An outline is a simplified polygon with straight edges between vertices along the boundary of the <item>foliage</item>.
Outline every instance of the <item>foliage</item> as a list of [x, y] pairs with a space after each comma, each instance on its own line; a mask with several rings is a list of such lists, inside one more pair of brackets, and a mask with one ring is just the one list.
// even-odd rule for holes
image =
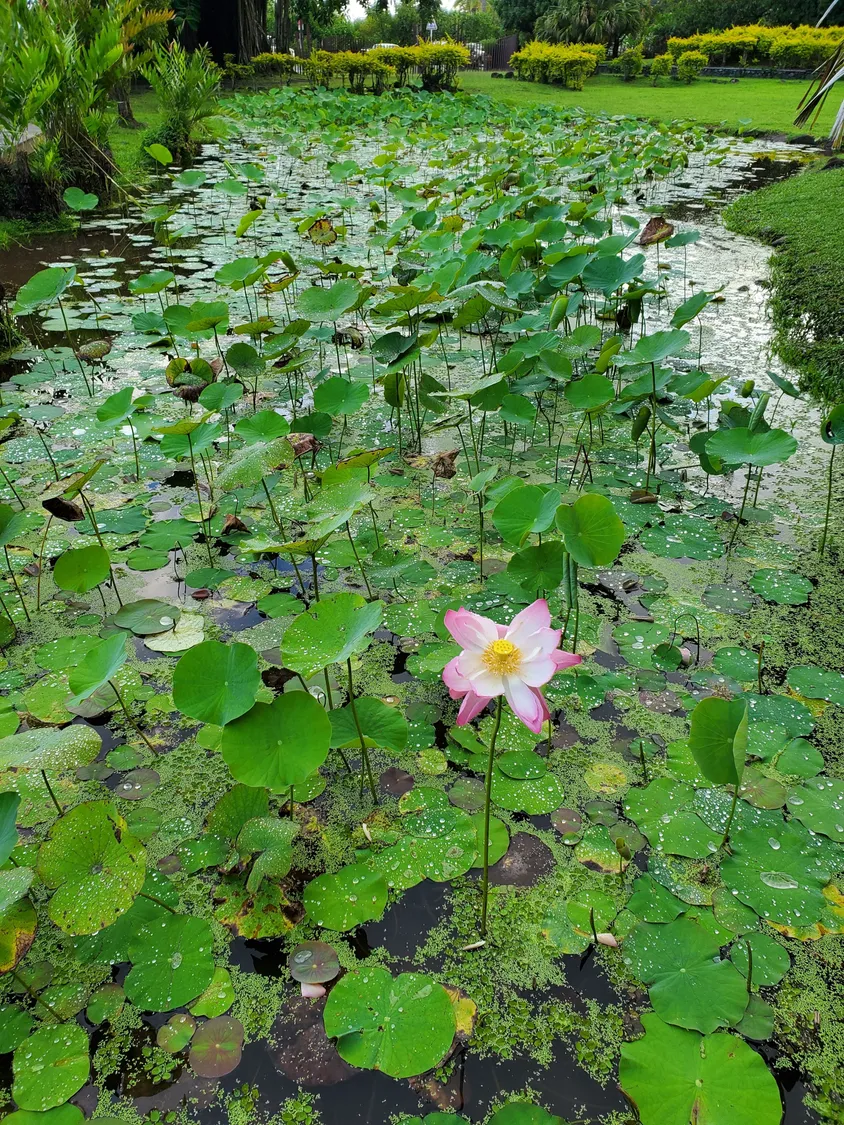
[[562, 0], [542, 14], [536, 22], [535, 33], [538, 38], [552, 42], [583, 44], [587, 43], [604, 44], [611, 48], [613, 56], [617, 55], [622, 41], [629, 40], [640, 33], [646, 21], [648, 8], [639, 0]]
[[58, 0], [49, 6], [14, 0], [0, 13], [0, 130], [18, 139], [32, 123], [40, 128], [44, 138], [27, 162], [30, 170], [59, 194], [59, 186], [68, 183], [106, 198], [111, 194], [115, 169], [108, 141], [108, 130], [114, 112], [110, 91], [130, 73], [136, 60], [130, 59], [136, 39], [167, 22], [170, 12], [145, 8], [143, 0], [122, 0], [115, 4], [93, 4], [85, 0]]
[[632, 81], [641, 74], [644, 67], [643, 52], [643, 45], [640, 43], [623, 51], [615, 63], [624, 81]]
[[[80, 1125], [73, 1099], [93, 1072], [98, 1112], [167, 1117], [159, 1092], [186, 1123], [223, 1105], [233, 1125], [264, 1114], [267, 1078], [247, 1069], [265, 1049], [291, 1086], [326, 1086], [378, 1068], [383, 1112], [447, 1097], [442, 1081], [482, 1052], [528, 1056], [549, 1099], [566, 1043], [592, 1077], [609, 1081], [625, 1039], [619, 1080], [644, 1122], [777, 1125], [781, 1109], [770, 1056], [748, 1045], [776, 1038], [783, 1065], [823, 1048], [841, 1061], [837, 1022], [842, 855], [839, 710], [844, 704], [838, 535], [826, 560], [807, 550], [824, 516], [816, 469], [844, 439], [840, 409], [788, 432], [805, 409], [788, 373], [760, 369], [761, 317], [735, 290], [759, 265], [724, 240], [709, 254], [686, 219], [654, 246], [642, 233], [655, 201], [705, 197], [748, 158], [698, 126], [414, 92], [284, 89], [230, 99], [241, 137], [183, 172], [162, 171], [152, 207], [127, 206], [112, 253], [40, 269], [19, 289], [13, 315], [29, 340], [3, 387], [0, 453], [0, 688], [0, 1047], [12, 1055], [12, 1122]], [[554, 1110], [496, 1083], [467, 1088], [466, 1117], [509, 1125], [560, 1125]], [[573, 997], [567, 954], [596, 957], [607, 986], [598, 999]], [[736, 497], [767, 470], [752, 516]], [[357, 1112], [342, 1098], [323, 1100], [333, 1121]], [[460, 1114], [427, 1114], [430, 1125], [462, 1125]], [[316, 1120], [301, 1096], [295, 1117]]]
[[220, 80], [219, 73], [207, 50], [202, 48], [190, 53], [175, 41], [166, 47], [156, 46], [148, 65], [143, 68], [144, 76], [157, 94], [163, 117], [161, 124], [143, 138], [146, 145], [161, 144], [170, 152], [174, 160], [180, 161], [196, 150], [196, 131], [217, 113], [217, 96]]
[[652, 80], [652, 84], [656, 85], [659, 78], [670, 76], [674, 65], [674, 59], [670, 52], [655, 56], [651, 61], [649, 73]]
[[678, 60], [685, 51], [703, 52], [713, 60], [713, 65], [738, 64], [742, 66], [763, 63], [782, 68], [813, 68], [819, 65], [844, 38], [844, 29], [834, 27], [786, 26], [762, 26], [757, 24], [748, 26], [733, 26], [726, 30], [683, 37], [670, 37], [667, 43], [668, 51]]
[[530, 81], [539, 82], [559, 83], [573, 89], [582, 89], [586, 80], [595, 70], [598, 62], [604, 53], [604, 47], [552, 45], [537, 41], [533, 41], [510, 57], [510, 65], [519, 77]]
[[708, 56], [699, 51], [689, 50], [680, 54], [677, 61], [677, 72], [678, 78], [687, 84], [691, 84], [699, 75], [703, 68], [707, 66], [709, 62]]
[[727, 210], [726, 221], [734, 229], [779, 245], [772, 259], [773, 289], [772, 309], [776, 331], [775, 344], [780, 356], [801, 371], [806, 386], [818, 397], [832, 403], [841, 399], [841, 365], [844, 360], [844, 334], [841, 303], [838, 297], [844, 285], [840, 234], [844, 217], [844, 170], [834, 169], [821, 172], [808, 172], [754, 194], [741, 197]]

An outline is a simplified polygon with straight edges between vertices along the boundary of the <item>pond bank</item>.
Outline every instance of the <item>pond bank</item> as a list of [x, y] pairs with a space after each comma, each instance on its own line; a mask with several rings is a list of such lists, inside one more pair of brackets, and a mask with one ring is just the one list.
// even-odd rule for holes
[[725, 221], [730, 228], [768, 243], [778, 248], [772, 259], [774, 346], [784, 361], [801, 371], [807, 388], [818, 398], [836, 402], [841, 397], [844, 368], [844, 167], [818, 171], [810, 171], [736, 200], [725, 212]]

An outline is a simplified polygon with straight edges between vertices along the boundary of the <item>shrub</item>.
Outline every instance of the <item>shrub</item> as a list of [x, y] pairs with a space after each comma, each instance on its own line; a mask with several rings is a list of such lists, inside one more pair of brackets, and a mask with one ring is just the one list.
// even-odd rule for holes
[[295, 71], [298, 60], [290, 54], [274, 53], [266, 52], [251, 58], [251, 64], [257, 74], [267, 75], [279, 78], [283, 85], [287, 83]]
[[699, 51], [687, 51], [680, 55], [677, 62], [678, 78], [689, 84], [698, 77], [703, 68], [707, 66], [709, 62], [708, 56]]
[[367, 57], [373, 57], [395, 69], [397, 85], [407, 85], [413, 71], [418, 70], [421, 83], [424, 89], [431, 92], [456, 89], [458, 71], [470, 63], [470, 54], [467, 48], [457, 43], [446, 42], [442, 43], [421, 43], [411, 47], [377, 48], [367, 53]]
[[685, 52], [703, 52], [720, 65], [735, 64], [766, 63], [785, 68], [812, 68], [821, 64], [844, 38], [844, 27], [766, 27], [759, 25], [746, 25], [708, 33], [668, 38], [668, 50], [676, 60]]
[[654, 57], [651, 63], [650, 74], [652, 85], [656, 86], [658, 78], [670, 76], [674, 63], [674, 56], [669, 52]]
[[223, 79], [228, 79], [233, 90], [237, 81], [254, 77], [256, 71], [254, 66], [250, 64], [241, 64], [236, 61], [236, 56], [231, 53], [225, 53], [223, 57], [224, 63], [221, 73]]
[[200, 48], [193, 52], [186, 51], [180, 44], [173, 42], [166, 48], [157, 45], [153, 50], [151, 61], [143, 70], [144, 76], [157, 94], [163, 119], [159, 128], [147, 132], [144, 141], [145, 147], [158, 142], [169, 149], [175, 160], [190, 156], [197, 147], [195, 132], [200, 125], [217, 112], [217, 96], [220, 84], [220, 71], [214, 63], [207, 48]]
[[534, 40], [510, 57], [510, 65], [519, 78], [530, 81], [563, 84], [572, 89], [582, 90], [586, 79], [594, 73], [599, 60], [605, 57], [605, 48], [601, 45], [554, 45]]
[[620, 72], [624, 81], [628, 82], [633, 80], [642, 73], [644, 63], [643, 56], [643, 46], [641, 43], [624, 51], [616, 61], [615, 65]]

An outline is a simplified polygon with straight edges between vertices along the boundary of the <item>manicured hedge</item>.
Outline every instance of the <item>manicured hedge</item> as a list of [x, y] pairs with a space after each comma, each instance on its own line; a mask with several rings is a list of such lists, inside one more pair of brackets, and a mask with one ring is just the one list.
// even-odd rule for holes
[[586, 79], [594, 73], [598, 63], [605, 58], [606, 50], [603, 45], [554, 45], [534, 40], [510, 57], [510, 66], [520, 78], [536, 82], [557, 83], [578, 90], [582, 89]]
[[669, 52], [677, 59], [684, 53], [691, 51], [703, 53], [708, 56], [712, 65], [767, 63], [780, 68], [812, 68], [820, 65], [844, 37], [844, 27], [765, 27], [757, 25], [735, 27], [722, 31], [699, 34], [683, 38], [670, 38], [667, 44]]

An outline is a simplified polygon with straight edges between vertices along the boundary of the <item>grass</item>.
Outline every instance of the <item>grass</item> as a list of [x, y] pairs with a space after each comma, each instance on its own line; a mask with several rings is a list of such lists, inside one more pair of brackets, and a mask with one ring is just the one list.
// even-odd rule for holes
[[143, 168], [142, 151], [146, 129], [157, 128], [162, 122], [162, 114], [159, 109], [157, 95], [152, 91], [132, 95], [131, 102], [136, 119], [143, 128], [131, 129], [119, 123], [115, 123], [110, 130], [109, 138], [113, 154], [117, 165], [124, 177], [134, 178], [132, 174]]
[[775, 346], [780, 357], [801, 372], [805, 386], [814, 396], [831, 403], [844, 400], [844, 167], [820, 171], [808, 171], [771, 187], [739, 198], [724, 213], [729, 228], [778, 246], [772, 261], [772, 310], [775, 326]]
[[[461, 87], [468, 92], [485, 94], [512, 105], [557, 105], [565, 107], [579, 106], [588, 111], [636, 115], [665, 122], [684, 118], [706, 125], [723, 125], [727, 130], [798, 135], [793, 123], [797, 106], [806, 87], [804, 81], [746, 78], [734, 83], [723, 80], [701, 79], [690, 85], [664, 79], [654, 88], [646, 78], [627, 83], [614, 76], [600, 75], [588, 80], [582, 91], [516, 80], [493, 79], [490, 74], [472, 71], [461, 74]], [[818, 137], [824, 137], [833, 123], [835, 108], [830, 101], [811, 131]]]

